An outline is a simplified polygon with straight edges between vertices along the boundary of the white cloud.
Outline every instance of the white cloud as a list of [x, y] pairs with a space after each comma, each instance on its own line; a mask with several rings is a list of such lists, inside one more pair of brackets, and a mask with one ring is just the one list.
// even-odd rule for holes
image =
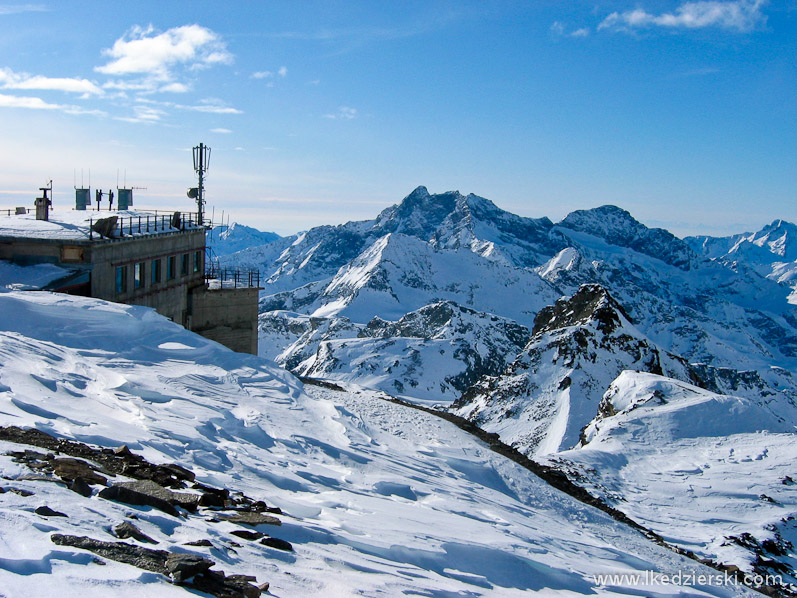
[[0, 94], [0, 108], [19, 108], [41, 110], [58, 110], [70, 114], [88, 114], [106, 116], [105, 112], [98, 110], [89, 110], [79, 106], [56, 104], [47, 102], [38, 97], [22, 96], [16, 96]]
[[590, 33], [590, 32], [589, 28], [584, 27], [586, 28], [581, 28], [574, 31], [569, 34], [572, 37], [587, 37]]
[[620, 13], [614, 12], [604, 19], [597, 29], [629, 30], [634, 28], [655, 27], [682, 29], [697, 29], [711, 27], [742, 32], [748, 32], [765, 23], [767, 17], [761, 12], [761, 8], [768, 0], [736, 0], [730, 1], [700, 0], [682, 3], [673, 13], [652, 14], [641, 8]]
[[0, 5], [0, 15], [4, 15], [17, 14], [25, 12], [45, 12], [49, 9], [42, 5], [23, 4], [21, 5]]
[[243, 114], [243, 111], [232, 107], [227, 106], [221, 101], [214, 98], [201, 100], [200, 105], [183, 105], [175, 104], [174, 106], [179, 109], [206, 113], [219, 114]]
[[161, 87], [160, 87], [159, 91], [163, 92], [178, 93], [185, 93], [190, 91], [190, 87], [184, 83], [174, 82]]
[[151, 25], [145, 29], [136, 25], [124, 36], [116, 41], [112, 48], [102, 51], [113, 60], [103, 66], [95, 67], [95, 71], [109, 75], [146, 75], [162, 81], [171, 81], [174, 76], [172, 70], [180, 64], [190, 68], [203, 68], [217, 64], [230, 64], [234, 57], [226, 50], [226, 46], [217, 34], [209, 29], [193, 24], [170, 29], [158, 34]]
[[233, 132], [229, 129], [223, 128], [215, 128], [210, 130], [210, 132], [220, 134], [230, 134]]
[[554, 21], [550, 28], [551, 33], [556, 36], [560, 36], [564, 34], [565, 27], [562, 23], [558, 21]]
[[287, 69], [285, 66], [281, 66], [278, 70], [277, 72], [280, 77], [285, 77], [287, 74]]
[[260, 71], [254, 73], [249, 77], [251, 78], [258, 79], [262, 79], [266, 78], [273, 77], [274, 73], [270, 71]]
[[328, 114], [322, 115], [326, 118], [336, 120], [350, 120], [354, 119], [357, 115], [357, 110], [354, 108], [343, 106], [341, 106], [336, 113], [332, 114]]
[[26, 73], [16, 73], [7, 68], [0, 68], [0, 87], [7, 89], [32, 90], [60, 91], [93, 95], [103, 95], [103, 90], [94, 83], [86, 79], [70, 78], [54, 78], [37, 75], [30, 75]]

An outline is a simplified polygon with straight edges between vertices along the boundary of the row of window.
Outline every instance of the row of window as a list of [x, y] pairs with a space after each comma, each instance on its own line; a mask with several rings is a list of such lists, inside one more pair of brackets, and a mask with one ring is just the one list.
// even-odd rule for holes
[[[191, 253], [186, 253], [151, 260], [149, 269], [150, 275], [149, 284], [153, 285], [161, 283], [163, 279], [162, 262], [166, 260], [166, 281], [177, 279], [178, 274], [177, 265], [178, 256], [180, 260], [179, 276], [185, 276], [189, 274], [189, 270], [194, 273], [200, 272], [202, 268], [202, 251], [195, 251], [191, 261]], [[147, 263], [143, 261], [133, 264], [133, 287], [135, 291], [146, 287], [146, 279]], [[128, 292], [128, 265], [116, 267], [116, 293], [119, 294]]]

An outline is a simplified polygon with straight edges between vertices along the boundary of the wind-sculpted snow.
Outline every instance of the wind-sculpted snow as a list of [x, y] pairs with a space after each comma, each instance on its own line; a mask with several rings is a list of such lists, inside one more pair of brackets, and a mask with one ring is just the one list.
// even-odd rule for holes
[[632, 518], [675, 543], [704, 557], [737, 566], [745, 572], [780, 573], [784, 583], [795, 583], [797, 529], [793, 520], [797, 498], [794, 410], [778, 410], [776, 404], [763, 405], [757, 400], [715, 394], [686, 383], [651, 374], [625, 371], [611, 384], [601, 402], [601, 414], [585, 428], [582, 446], [550, 458]]
[[295, 378], [258, 357], [237, 354], [182, 329], [148, 309], [43, 293], [3, 293], [0, 302], [0, 425], [38, 428], [56, 436], [112, 448], [125, 444], [152, 463], [177, 463], [193, 472], [199, 482], [240, 492], [281, 508], [282, 526], [255, 526], [294, 545], [291, 553], [232, 535], [242, 528], [231, 521], [183, 512], [178, 517], [146, 506], [124, 505], [93, 494], [87, 497], [36, 475], [6, 453], [30, 448], [9, 441], [0, 443], [3, 498], [0, 505], [0, 589], [7, 596], [185, 596], [185, 591], [161, 575], [104, 558], [102, 567], [94, 554], [68, 544], [58, 546], [50, 540], [86, 536], [100, 543], [115, 540], [111, 528], [135, 515], [135, 525], [161, 549], [210, 558], [226, 571], [270, 582], [269, 596], [502, 596], [639, 595], [739, 596], [752, 594], [736, 586], [678, 587], [630, 581], [600, 585], [593, 576], [608, 573], [642, 575], [646, 572], [717, 574], [650, 541], [638, 532], [556, 490], [538, 478], [440, 418], [385, 401], [372, 392], [354, 393], [303, 387]]

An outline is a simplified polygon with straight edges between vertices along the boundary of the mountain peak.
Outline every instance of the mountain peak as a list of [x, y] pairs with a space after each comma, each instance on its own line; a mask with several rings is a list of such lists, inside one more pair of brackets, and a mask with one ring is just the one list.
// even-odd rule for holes
[[628, 211], [613, 205], [605, 205], [589, 210], [577, 210], [567, 215], [558, 225], [563, 228], [590, 234], [603, 240], [610, 244], [631, 249], [635, 251], [661, 260], [682, 270], [690, 270], [697, 256], [687, 243], [666, 230], [659, 228], [649, 228], [635, 219]]
[[554, 305], [543, 308], [535, 318], [533, 329], [533, 335], [567, 327], [583, 325], [589, 321], [597, 321], [599, 329], [605, 333], [609, 333], [621, 326], [624, 320], [630, 323], [631, 319], [620, 304], [615, 300], [603, 286], [594, 284], [583, 284], [573, 296], [560, 298]]

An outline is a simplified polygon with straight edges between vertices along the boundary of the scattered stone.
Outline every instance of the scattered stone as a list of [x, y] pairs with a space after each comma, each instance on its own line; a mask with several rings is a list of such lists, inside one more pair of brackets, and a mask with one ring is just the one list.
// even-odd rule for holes
[[67, 518], [68, 516], [66, 514], [56, 511], [52, 509], [48, 506], [44, 505], [36, 508], [34, 512], [39, 515], [47, 517], [63, 517]]
[[214, 546], [210, 540], [206, 539], [197, 540], [184, 543], [183, 545], [187, 546], [208, 547], [212, 547]]
[[239, 524], [255, 526], [262, 524], [277, 525], [281, 525], [281, 521], [275, 517], [261, 513], [245, 511], [239, 511], [241, 512], [229, 513], [217, 513], [216, 516], [220, 519], [230, 522]]
[[169, 555], [168, 551], [145, 548], [122, 542], [109, 542], [97, 540], [84, 536], [79, 537], [60, 534], [52, 534], [51, 541], [57, 545], [85, 549], [96, 554], [101, 557], [131, 565], [149, 571], [166, 574], [165, 562]]
[[212, 570], [213, 561], [197, 555], [170, 552], [141, 547], [121, 542], [108, 542], [97, 540], [84, 536], [79, 537], [53, 533], [50, 540], [57, 545], [85, 549], [101, 557], [135, 566], [141, 569], [167, 575], [174, 583], [222, 598], [255, 598], [261, 595], [261, 588], [253, 585], [249, 582], [256, 580], [252, 576], [234, 575], [227, 576], [222, 572]]
[[125, 521], [113, 528], [114, 534], [120, 539], [125, 539], [132, 538], [141, 542], [154, 544], [158, 544], [158, 542], [145, 534], [138, 528], [130, 522]]
[[68, 485], [69, 489], [79, 494], [84, 497], [89, 498], [92, 494], [92, 490], [88, 483], [81, 477], [78, 477], [71, 481], [72, 482]]
[[76, 479], [81, 478], [89, 484], [107, 485], [107, 479], [101, 475], [97, 474], [95, 468], [85, 461], [73, 458], [57, 458], [50, 461], [56, 475], [67, 481], [71, 481]]
[[268, 591], [270, 587], [270, 583], [268, 582], [264, 582], [264, 583], [259, 585], [258, 587], [262, 594]]
[[99, 493], [100, 497], [128, 504], [153, 507], [178, 517], [175, 507], [180, 507], [189, 511], [195, 511], [199, 501], [199, 495], [175, 492], [164, 487], [151, 480], [138, 480], [131, 482], [121, 482], [103, 490]]
[[242, 530], [232, 530], [231, 534], [246, 540], [254, 541], [262, 538], [266, 535], [258, 531]]
[[113, 486], [103, 489], [98, 496], [105, 499], [138, 506], [150, 506], [179, 518], [179, 514], [172, 504], [165, 500], [156, 496], [130, 488], [118, 485]]
[[27, 490], [14, 487], [10, 487], [6, 488], [0, 487], [0, 494], [7, 492], [11, 492], [23, 497], [33, 496], [35, 494], [32, 492]]
[[190, 578], [207, 571], [216, 563], [199, 555], [176, 553], [170, 553], [166, 560], [165, 565], [168, 576], [176, 583], [181, 583]]
[[284, 551], [293, 552], [293, 547], [288, 541], [268, 536], [260, 539], [260, 544], [273, 548]]

